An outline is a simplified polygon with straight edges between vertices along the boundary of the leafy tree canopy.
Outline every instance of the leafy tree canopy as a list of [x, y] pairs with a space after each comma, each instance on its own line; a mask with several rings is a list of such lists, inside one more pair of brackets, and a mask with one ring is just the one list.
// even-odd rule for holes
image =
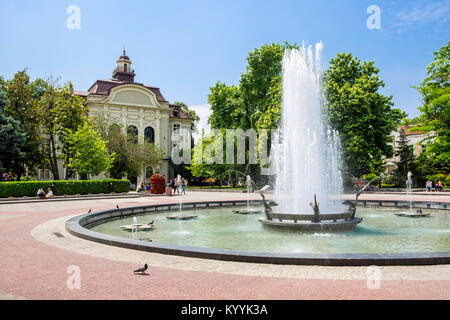
[[374, 62], [362, 62], [351, 54], [342, 53], [331, 59], [329, 69], [324, 72], [323, 76], [325, 96], [325, 108], [329, 123], [333, 128], [338, 130], [343, 149], [344, 170], [355, 176], [361, 176], [367, 173], [382, 170], [382, 156], [389, 158], [393, 156], [393, 149], [389, 142], [391, 142], [390, 133], [396, 129], [401, 119], [406, 116], [404, 112], [393, 107], [392, 97], [384, 96], [377, 91], [384, 86], [384, 82], [379, 78], [379, 69], [375, 67]]

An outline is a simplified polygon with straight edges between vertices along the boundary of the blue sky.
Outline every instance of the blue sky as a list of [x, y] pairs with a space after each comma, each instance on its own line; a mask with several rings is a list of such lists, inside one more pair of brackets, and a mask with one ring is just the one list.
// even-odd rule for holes
[[[424, 78], [427, 65], [433, 60], [433, 53], [450, 40], [450, 1], [378, 1], [370, 0], [266, 1], [262, 0], [192, 1], [76, 1], [20, 1], [1, 0], [0, 5], [0, 49], [1, 76], [11, 78], [15, 72], [26, 67], [32, 78], [60, 77], [62, 83], [71, 80], [77, 90], [86, 90], [98, 79], [109, 79], [124, 45], [133, 63], [137, 81], [160, 87], [163, 94], [169, 101], [183, 101], [189, 105], [205, 107], [210, 87], [219, 80], [228, 84], [238, 84], [240, 75], [244, 71], [248, 52], [266, 43], [285, 41], [310, 44], [324, 41], [323, 60], [325, 69], [330, 59], [340, 52], [351, 52], [362, 60], [374, 60], [387, 86], [381, 92], [393, 96], [396, 106], [408, 112], [410, 116], [417, 116], [420, 101], [416, 91], [410, 87], [419, 83]], [[380, 7], [381, 29], [369, 30], [365, 24], [370, 15], [366, 11], [371, 4]], [[80, 7], [81, 29], [67, 29], [66, 22], [70, 15], [66, 11], [70, 4]]]

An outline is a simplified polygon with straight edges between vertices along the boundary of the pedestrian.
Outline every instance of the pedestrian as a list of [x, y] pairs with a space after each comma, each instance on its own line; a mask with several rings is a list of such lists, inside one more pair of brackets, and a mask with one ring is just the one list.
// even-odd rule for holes
[[46, 198], [46, 195], [43, 187], [42, 186], [39, 190], [38, 188], [37, 195], [38, 197], [42, 199]]
[[439, 189], [437, 190], [442, 191], [443, 191], [443, 184], [440, 180], [437, 182], [438, 186]]
[[185, 194], [186, 194], [186, 188], [188, 183], [186, 179], [182, 178], [182, 193]]
[[426, 183], [426, 192], [430, 191], [431, 193], [432, 191], [433, 184], [432, 182], [429, 178]]
[[47, 198], [52, 197], [53, 196], [53, 192], [51, 188], [48, 188], [48, 193], [44, 196]]
[[174, 177], [172, 180], [171, 178], [171, 185], [173, 192], [173, 194], [175, 194], [177, 189], [177, 185], [176, 180]]

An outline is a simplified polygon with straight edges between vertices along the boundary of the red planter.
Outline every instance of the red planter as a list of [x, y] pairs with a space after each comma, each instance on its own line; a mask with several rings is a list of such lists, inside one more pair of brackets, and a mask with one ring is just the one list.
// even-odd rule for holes
[[166, 185], [165, 178], [163, 175], [157, 174], [153, 174], [150, 179], [151, 181], [151, 186], [150, 193], [153, 194], [161, 194], [165, 193], [165, 189]]

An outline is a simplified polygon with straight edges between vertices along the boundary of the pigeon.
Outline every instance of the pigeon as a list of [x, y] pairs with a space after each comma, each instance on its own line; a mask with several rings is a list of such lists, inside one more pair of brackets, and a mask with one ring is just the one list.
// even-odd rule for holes
[[91, 213], [91, 209], [92, 211], [91, 207], [88, 212], [89, 213]]
[[152, 221], [147, 224], [149, 225], [153, 225], [154, 221], [153, 219]]
[[135, 273], [145, 273], [146, 269], [147, 271], [148, 266], [146, 263], [143, 267], [133, 271]]
[[119, 209], [119, 207], [120, 206], [116, 205], [116, 208]]

